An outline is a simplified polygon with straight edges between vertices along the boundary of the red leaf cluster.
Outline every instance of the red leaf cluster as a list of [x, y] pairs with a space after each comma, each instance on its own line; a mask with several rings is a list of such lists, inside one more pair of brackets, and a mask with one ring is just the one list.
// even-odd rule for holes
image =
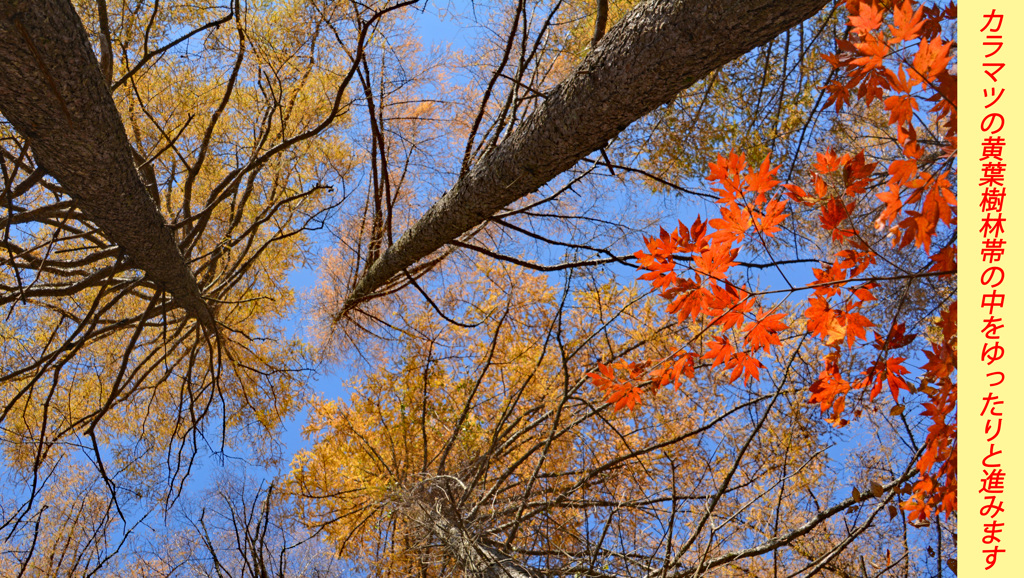
[[[876, 299], [874, 291], [889, 278], [870, 276], [877, 254], [856, 228], [866, 215], [874, 215], [875, 228], [888, 231], [893, 244], [902, 249], [919, 251], [933, 263], [927, 275], [955, 275], [955, 241], [931, 253], [938, 231], [956, 226], [956, 197], [950, 181], [955, 178], [956, 134], [956, 77], [950, 70], [952, 42], [941, 35], [956, 18], [955, 6], [916, 6], [909, 0], [892, 7], [849, 0], [850, 38], [839, 42], [840, 53], [824, 57], [840, 73], [836, 82], [827, 86], [827, 105], [840, 112], [856, 98], [869, 105], [880, 100], [895, 131], [901, 155], [883, 167], [865, 161], [864, 151], [839, 155], [831, 150], [818, 153], [809, 178], [813, 190], [779, 182], [768, 156], [754, 169], [743, 154], [730, 154], [709, 164], [707, 179], [718, 196], [718, 215], [645, 239], [645, 249], [635, 253], [642, 275], [667, 301], [666, 311], [682, 324], [694, 323], [701, 327], [699, 344], [682, 347], [668, 358], [603, 366], [589, 377], [618, 409], [637, 407], [646, 390], [694, 379], [697, 361], [731, 381], [755, 382], [785, 333], [805, 332], [827, 350], [819, 376], [809, 387], [809, 397], [834, 425], [842, 427], [849, 395], [864, 389], [872, 402], [887, 387], [898, 411], [903, 411], [901, 392], [924, 392], [923, 415], [931, 420], [914, 490], [903, 506], [912, 521], [956, 511], [956, 384], [952, 378], [956, 365], [956, 301], [942, 307], [938, 317], [943, 339], [929, 343], [916, 357], [928, 361], [915, 371], [913, 358], [893, 353], [907, 351], [921, 338], [908, 333], [897, 312], [864, 308]], [[813, 271], [816, 281], [806, 286], [806, 306], [795, 318], [731, 278], [743, 243], [761, 242], [777, 233], [787, 218], [787, 199], [814, 213], [838, 250]], [[917, 139], [915, 114], [922, 103], [930, 103], [932, 120], [945, 130], [943, 143], [923, 145]], [[852, 352], [875, 357], [862, 374], [851, 375], [843, 358]]]

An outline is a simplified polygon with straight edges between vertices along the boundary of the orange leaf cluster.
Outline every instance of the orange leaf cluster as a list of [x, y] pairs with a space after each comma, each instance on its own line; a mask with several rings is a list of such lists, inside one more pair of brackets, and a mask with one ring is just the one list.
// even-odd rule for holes
[[[909, 0], [905, 0], [886, 10], [878, 3], [847, 0], [853, 41], [839, 42], [841, 53], [827, 58], [844, 79], [827, 87], [830, 105], [840, 112], [855, 94], [867, 104], [881, 98], [891, 126], [895, 128], [902, 157], [888, 163], [886, 189], [875, 196], [884, 205], [875, 225], [880, 228], [891, 227], [893, 243], [902, 249], [913, 247], [923, 251], [934, 264], [928, 273], [954, 275], [956, 270], [954, 242], [932, 253], [932, 242], [941, 226], [956, 227], [956, 197], [950, 180], [954, 180], [957, 143], [957, 106], [956, 75], [950, 70], [954, 40], [943, 38], [943, 31], [955, 28], [956, 4], [916, 6]], [[956, 509], [956, 385], [951, 376], [956, 364], [955, 334], [956, 310], [955, 301], [940, 313], [943, 339], [921, 353], [929, 360], [923, 365], [920, 390], [928, 396], [923, 414], [932, 420], [927, 436], [925, 453], [918, 463], [920, 477], [909, 500], [904, 505], [912, 520], [922, 520], [935, 513], [952, 514]], [[896, 400], [900, 389], [911, 390], [903, 376], [909, 373], [900, 357], [886, 358], [888, 350], [908, 346], [914, 337], [903, 335], [902, 325], [895, 324], [885, 340], [875, 339], [880, 356], [861, 382], [862, 386], [871, 385], [871, 398], [881, 391], [884, 380]], [[927, 161], [924, 146], [918, 140], [914, 117], [919, 107], [928, 103], [933, 122], [945, 131], [938, 152], [943, 170], [924, 170]]]
[[[890, 353], [910, 347], [916, 340], [896, 318], [875, 324], [864, 310], [881, 280], [862, 277], [876, 264], [876, 253], [856, 229], [859, 216], [876, 212], [875, 226], [881, 230], [889, 226], [893, 244], [901, 249], [922, 251], [934, 264], [927, 274], [955, 275], [955, 241], [932, 253], [932, 242], [941, 228], [956, 227], [956, 197], [950, 181], [955, 179], [956, 131], [956, 76], [950, 70], [952, 42], [941, 35], [956, 18], [956, 6], [916, 6], [909, 0], [891, 6], [847, 0], [851, 32], [848, 40], [839, 41], [840, 54], [825, 57], [842, 79], [826, 87], [829, 105], [839, 113], [854, 99], [881, 102], [895, 131], [901, 156], [880, 169], [887, 179], [879, 184], [877, 163], [867, 163], [863, 152], [839, 155], [831, 150], [818, 153], [811, 175], [812, 191], [779, 182], [767, 156], [756, 169], [748, 166], [745, 155], [732, 153], [709, 164], [707, 179], [718, 194], [718, 216], [684, 225], [644, 241], [645, 249], [635, 253], [644, 279], [669, 302], [665, 310], [681, 323], [700, 323], [701, 344], [685, 346], [667, 358], [599, 366], [599, 372], [588, 374], [618, 409], [635, 409], [646, 391], [693, 378], [697, 361], [733, 380], [759, 380], [763, 362], [791, 328], [785, 314], [729, 277], [744, 243], [773, 237], [787, 217], [787, 198], [816, 213], [821, 226], [841, 249], [815, 270], [802, 318], [807, 332], [829, 350], [817, 379], [809, 387], [809, 401], [818, 405], [829, 423], [842, 427], [849, 393], [866, 389], [871, 401], [887, 386], [895, 404], [900, 404], [901, 391], [926, 393], [922, 414], [931, 420], [914, 490], [903, 506], [912, 522], [956, 510], [956, 384], [952, 378], [956, 365], [956, 302], [942, 309], [939, 323], [944, 337], [921, 353], [928, 360], [914, 376], [910, 359]], [[928, 102], [933, 120], [946, 130], [937, 152], [929, 152], [918, 140], [914, 113]], [[860, 376], [848, 376], [841, 361], [844, 351], [873, 351], [876, 360]], [[924, 170], [938, 159], [943, 170]], [[907, 379], [920, 376], [920, 385], [913, 387]], [[826, 182], [843, 182], [838, 192]], [[880, 334], [877, 325], [890, 328]]]

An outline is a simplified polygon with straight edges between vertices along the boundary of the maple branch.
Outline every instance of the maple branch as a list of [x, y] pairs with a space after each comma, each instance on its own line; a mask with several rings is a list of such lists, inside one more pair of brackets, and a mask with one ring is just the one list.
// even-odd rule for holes
[[613, 263], [626, 263], [633, 256], [614, 256], [607, 258], [593, 259], [563, 263], [549, 266], [541, 265], [492, 251], [480, 246], [455, 240], [449, 244], [479, 253], [500, 261], [507, 262], [528, 269], [540, 272], [552, 272], [583, 267], [587, 267]]
[[[752, 296], [758, 296], [782, 293], [793, 293], [797, 291], [808, 290], [839, 285], [844, 285], [850, 283], [867, 283], [931, 277], [937, 277], [954, 275], [958, 272], [955, 270], [947, 270], [943, 271], [928, 272], [889, 276], [860, 277], [808, 284], [803, 286], [786, 289], [769, 290], [749, 293]], [[719, 281], [728, 282], [728, 280], [718, 279]]]

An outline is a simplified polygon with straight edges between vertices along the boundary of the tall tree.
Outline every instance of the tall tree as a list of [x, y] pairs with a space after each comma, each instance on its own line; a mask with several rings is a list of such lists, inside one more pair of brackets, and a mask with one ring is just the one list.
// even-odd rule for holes
[[[822, 2], [724, 3], [566, 0], [477, 2], [463, 14], [472, 41], [444, 52], [418, 45], [416, 2], [118, 2], [79, 0], [52, 17], [33, 8], [1, 12], [11, 71], [36, 84], [28, 93], [5, 88], [0, 138], [3, 189], [0, 348], [0, 574], [162, 576], [365, 573], [588, 576], [817, 573], [856, 576], [920, 574], [928, 540], [947, 556], [951, 524], [928, 513], [951, 507], [949, 465], [955, 462], [955, 383], [945, 371], [955, 364], [949, 268], [955, 231], [939, 176], [947, 164], [950, 74], [945, 68], [943, 10], [854, 3], [819, 12]], [[351, 396], [310, 392], [305, 381], [317, 361], [308, 331], [292, 337], [285, 321], [295, 309], [285, 273], [301, 262], [321, 267], [322, 347], [342, 361]], [[193, 471], [219, 457], [233, 471], [239, 455], [273, 470], [283, 423], [308, 408], [311, 448], [298, 456], [291, 476], [264, 484], [228, 474], [196, 497]], [[797, 277], [827, 276], [815, 314], [765, 288]], [[702, 210], [699, 223], [659, 235], [633, 256], [638, 237], [680, 210]], [[900, 177], [879, 206], [860, 184]], [[623, 264], [644, 266], [645, 284], [622, 289]], [[666, 290], [681, 323], [671, 324], [647, 280]], [[923, 123], [902, 114], [938, 94]], [[925, 397], [937, 404], [925, 421], [906, 410]], [[805, 410], [808, 383], [814, 400], [839, 431]], [[122, 187], [96, 187], [80, 176], [94, 169]], [[888, 283], [851, 286], [853, 269]], [[133, 203], [109, 207], [111, 190], [132, 193]], [[893, 46], [873, 73], [863, 65], [884, 46]], [[868, 269], [846, 266], [867, 252], [880, 262]], [[912, 350], [925, 341], [937, 347], [920, 364]], [[909, 522], [935, 524], [935, 535], [907, 531]], [[770, 180], [791, 184], [786, 207]], [[687, 285], [696, 270], [710, 297]], [[32, 122], [48, 128], [37, 152]], [[896, 385], [891, 405], [874, 390]], [[603, 13], [612, 29], [595, 42]], [[162, 242], [166, 258], [145, 257]], [[672, 381], [679, 393], [652, 393]], [[859, 449], [860, 434], [880, 441]]]
[[109, 90], [109, 78], [104, 78], [77, 13], [69, 1], [6, 2], [0, 12], [0, 53], [5, 54], [0, 69], [0, 111], [18, 132], [27, 138], [39, 169], [54, 176], [79, 209], [127, 253], [130, 261], [148, 275], [157, 286], [171, 294], [179, 304], [210, 331], [216, 332], [213, 316], [165, 222], [139, 176], [125, 131]]
[[715, 3], [657, 0], [640, 3], [620, 20], [570, 75], [544, 96], [543, 102], [521, 125], [462, 172], [453, 187], [361, 275], [342, 308], [348, 309], [417, 262], [484, 222], [500, 209], [529, 194], [574, 165], [587, 154], [602, 147], [634, 121], [671, 100], [678, 93], [717, 68], [817, 13], [825, 4], [824, 0]]
[[[48, 572], [36, 561], [52, 554], [37, 549], [64, 524], [52, 502], [62, 492], [77, 489], [102, 506], [87, 510], [100, 517], [90, 522], [112, 539], [70, 532], [94, 563], [107, 562], [145, 513], [173, 507], [201, 456], [238, 450], [266, 464], [278, 458], [273, 443], [283, 421], [298, 408], [306, 376], [313, 366], [309, 345], [289, 335], [282, 325], [295, 300], [283, 273], [310, 254], [308, 233], [323, 227], [342, 199], [354, 156], [341, 135], [350, 104], [345, 93], [382, 18], [403, 4], [356, 6], [284, 5], [249, 11], [239, 3], [81, 3], [78, 16], [67, 2], [50, 12], [35, 4], [20, 12], [5, 3], [3, 15], [5, 83], [24, 78], [28, 85], [5, 84], [3, 112], [12, 116], [0, 126], [0, 166], [3, 170], [0, 299], [5, 308], [0, 327], [0, 447], [4, 461], [0, 513], [5, 555], [25, 571]], [[192, 285], [215, 323], [212, 329], [165, 281]], [[92, 56], [83, 25], [102, 57], [113, 46], [108, 78]], [[157, 248], [168, 239], [173, 259], [144, 251]], [[83, 62], [60, 57], [68, 51]], [[39, 134], [24, 127], [38, 123]]]
[[[613, 360], [640, 350], [649, 355], [669, 355], [676, 339], [699, 329], [658, 325], [658, 309], [635, 292], [582, 280], [572, 293], [554, 293], [541, 276], [526, 276], [512, 266], [484, 263], [479, 272], [483, 284], [507, 275], [518, 281], [501, 299], [467, 290], [467, 298], [478, 305], [470, 328], [447, 329], [426, 303], [408, 312], [409, 325], [393, 343], [369, 353], [367, 374], [354, 376], [350, 400], [316, 399], [306, 432], [315, 445], [297, 456], [292, 490], [302, 502], [300, 517], [314, 529], [323, 529], [342, 557], [370, 575], [471, 576], [598, 576], [789, 575], [813, 571], [828, 576], [860, 575], [858, 566], [910, 576], [922, 559], [917, 545], [891, 541], [905, 523], [897, 513], [897, 496], [913, 477], [914, 456], [902, 452], [850, 464], [861, 491], [842, 491], [833, 482], [840, 464], [829, 453], [830, 430], [804, 411], [802, 364], [794, 360], [805, 348], [804, 340], [790, 340], [772, 376], [748, 388], [709, 366], [695, 371], [702, 387], [646, 398], [643, 412], [616, 413], [612, 403], [600, 403], [584, 369], [595, 359]], [[879, 420], [871, 430], [886, 439], [901, 438], [902, 422], [890, 418]], [[597, 310], [605, 322], [594, 325]]]

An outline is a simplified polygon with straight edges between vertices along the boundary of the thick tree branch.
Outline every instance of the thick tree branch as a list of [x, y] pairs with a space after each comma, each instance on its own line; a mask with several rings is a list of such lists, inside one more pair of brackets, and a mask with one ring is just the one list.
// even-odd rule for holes
[[559, 84], [533, 114], [496, 147], [486, 154], [392, 246], [366, 270], [345, 301], [344, 310], [367, 298], [401, 271], [490, 218], [500, 209], [532, 193], [591, 152], [602, 147], [633, 122], [663, 104], [707, 74], [817, 13], [827, 0], [647, 0], [633, 9], [602, 39], [568, 78]]
[[139, 178], [122, 121], [81, 22], [69, 0], [17, 0], [0, 4], [0, 112], [29, 143], [38, 165], [54, 176], [81, 211], [126, 252], [133, 265], [143, 270], [150, 281], [170, 293], [178, 304], [207, 328], [214, 328], [213, 316], [167, 225]]

